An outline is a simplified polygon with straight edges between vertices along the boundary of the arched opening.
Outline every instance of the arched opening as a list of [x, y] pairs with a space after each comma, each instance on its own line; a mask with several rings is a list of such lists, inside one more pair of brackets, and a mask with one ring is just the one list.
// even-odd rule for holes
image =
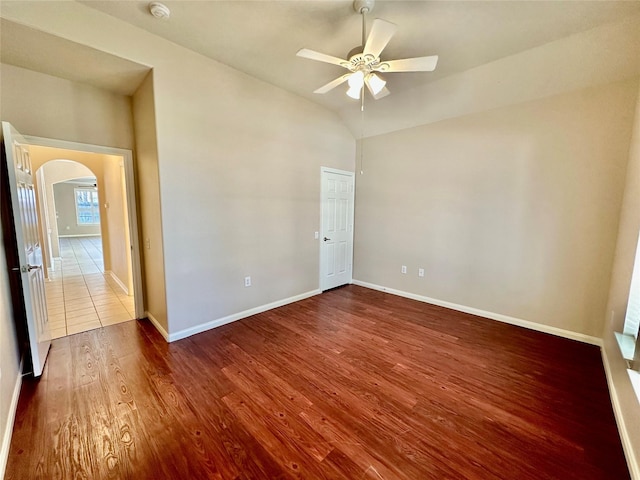
[[[59, 270], [59, 264], [61, 258], [60, 237], [69, 238], [84, 236], [94, 236], [101, 237], [99, 206], [100, 205], [96, 174], [87, 166], [73, 160], [55, 159], [46, 162], [36, 170], [37, 188], [39, 207], [41, 236], [46, 266], [45, 277], [49, 278]], [[78, 199], [82, 204], [82, 198], [76, 199], [76, 189], [80, 197], [95, 196], [95, 201], [92, 206], [81, 205], [78, 211]], [[95, 215], [88, 216], [87, 208], [98, 207]]]

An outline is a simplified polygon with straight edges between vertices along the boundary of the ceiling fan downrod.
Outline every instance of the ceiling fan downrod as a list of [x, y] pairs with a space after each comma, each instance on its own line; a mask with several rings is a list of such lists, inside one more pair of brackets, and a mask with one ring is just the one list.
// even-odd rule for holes
[[375, 4], [375, 0], [354, 0], [353, 5], [353, 9], [362, 16], [362, 47], [364, 48], [366, 41], [366, 14], [371, 12], [373, 9]]

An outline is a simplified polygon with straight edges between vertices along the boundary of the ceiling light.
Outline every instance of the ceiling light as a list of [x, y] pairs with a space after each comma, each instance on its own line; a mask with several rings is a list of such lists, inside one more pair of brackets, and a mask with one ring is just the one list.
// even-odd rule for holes
[[374, 95], [378, 95], [386, 85], [386, 81], [374, 73], [372, 73], [368, 76], [367, 81]]
[[360, 99], [360, 93], [362, 89], [361, 87], [350, 87], [347, 91], [347, 95], [352, 98], [356, 100]]
[[347, 92], [348, 96], [355, 99], [360, 99], [360, 93], [364, 85], [364, 73], [361, 71], [356, 71], [349, 77], [348, 82], [349, 88]]
[[149, 10], [152, 15], [156, 18], [163, 19], [168, 19], [170, 16], [170, 9], [165, 5], [159, 2], [151, 2], [149, 5]]

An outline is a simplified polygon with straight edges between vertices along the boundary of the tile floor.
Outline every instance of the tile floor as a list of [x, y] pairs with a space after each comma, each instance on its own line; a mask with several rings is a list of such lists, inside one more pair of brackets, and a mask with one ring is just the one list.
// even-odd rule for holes
[[49, 273], [49, 281], [44, 282], [52, 339], [130, 320], [135, 318], [134, 300], [133, 296], [128, 296], [109, 274], [104, 273], [101, 237], [88, 237], [60, 238], [61, 259], [54, 261], [55, 270]]

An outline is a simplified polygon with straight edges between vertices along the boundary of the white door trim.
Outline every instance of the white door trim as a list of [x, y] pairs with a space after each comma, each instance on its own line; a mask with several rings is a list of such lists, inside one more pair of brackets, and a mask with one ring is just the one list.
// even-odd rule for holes
[[125, 149], [48, 138], [22, 135], [29, 144], [33, 145], [80, 151], [101, 154], [114, 155], [123, 157], [127, 199], [129, 231], [130, 231], [131, 251], [135, 309], [136, 319], [145, 317], [142, 287], [141, 267], [137, 211], [137, 204], [135, 190], [135, 176], [132, 151]]
[[353, 187], [351, 193], [351, 210], [350, 214], [351, 224], [349, 227], [350, 241], [350, 249], [348, 253], [349, 257], [350, 270], [348, 283], [352, 283], [353, 279], [353, 260], [354, 238], [354, 210], [355, 206], [354, 202], [355, 198], [355, 172], [342, 170], [323, 166], [319, 169], [321, 174], [320, 180], [321, 184], [320, 195], [320, 224], [319, 247], [319, 288], [321, 292], [325, 290], [323, 283], [325, 276], [324, 277], [323, 248], [324, 218], [323, 211], [324, 205], [325, 183], [323, 180], [325, 173], [330, 173], [343, 175], [351, 177]]

